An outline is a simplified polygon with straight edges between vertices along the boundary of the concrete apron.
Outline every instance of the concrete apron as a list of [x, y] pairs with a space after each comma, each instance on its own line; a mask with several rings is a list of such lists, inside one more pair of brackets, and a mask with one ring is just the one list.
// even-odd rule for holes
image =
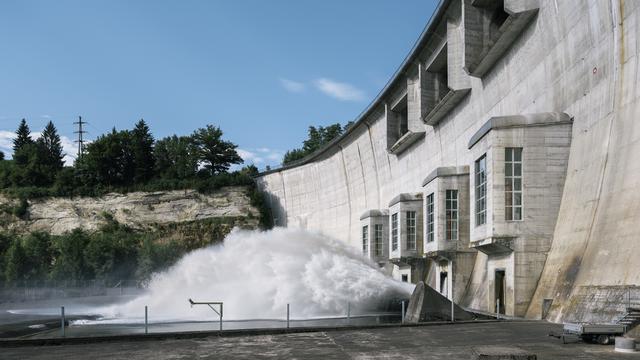
[[[319, 327], [284, 328], [246, 329], [241, 329], [214, 331], [174, 332], [143, 334], [129, 334], [102, 336], [58, 338], [32, 339], [12, 339], [0, 340], [0, 348], [7, 347], [20, 347], [54, 345], [66, 345], [113, 342], [152, 341], [174, 339], [186, 339], [203, 338], [215, 336], [220, 337], [229, 337], [252, 336], [320, 332], [337, 331], [347, 331], [386, 328], [411, 327], [438, 326], [488, 323], [497, 322], [500, 320], [475, 320], [473, 321], [458, 321], [454, 323], [449, 321], [433, 322], [428, 322], [413, 324], [385, 324], [361, 326]], [[527, 320], [522, 322], [539, 322], [537, 321]]]

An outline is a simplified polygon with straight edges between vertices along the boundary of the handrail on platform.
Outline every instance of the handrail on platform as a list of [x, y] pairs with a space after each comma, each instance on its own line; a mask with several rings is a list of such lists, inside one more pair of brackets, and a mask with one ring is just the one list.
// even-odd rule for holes
[[[223, 302], [218, 301], [208, 302], [201, 302], [193, 301], [190, 297], [188, 300], [192, 308], [195, 305], [206, 305], [212, 309], [218, 316], [219, 314], [219, 330], [222, 331], [223, 323]], [[218, 305], [219, 307], [219, 311], [215, 308], [211, 305]]]

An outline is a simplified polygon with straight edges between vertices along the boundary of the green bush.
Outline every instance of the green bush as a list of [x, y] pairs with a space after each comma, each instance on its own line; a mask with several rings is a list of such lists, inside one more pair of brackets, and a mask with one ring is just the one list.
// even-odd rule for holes
[[26, 258], [26, 271], [22, 276], [27, 280], [36, 280], [45, 279], [51, 271], [54, 254], [53, 253], [53, 246], [51, 237], [48, 233], [42, 232], [34, 232], [27, 235], [22, 238], [22, 245]]
[[27, 257], [23, 248], [20, 238], [14, 238], [5, 255], [5, 269], [4, 273], [5, 277], [5, 282], [10, 285], [15, 285], [20, 281], [25, 280], [25, 276], [28, 272], [28, 268]]
[[69, 280], [74, 281], [94, 278], [93, 272], [85, 260], [85, 256], [84, 251], [90, 239], [87, 233], [79, 229], [76, 229], [71, 232], [60, 236], [57, 236], [53, 242], [54, 254], [55, 259], [50, 276], [54, 279], [59, 280]]
[[27, 219], [28, 211], [29, 204], [26, 198], [21, 198], [19, 201], [18, 205], [15, 206], [13, 210], [13, 215], [14, 215], [19, 218], [25, 220]]

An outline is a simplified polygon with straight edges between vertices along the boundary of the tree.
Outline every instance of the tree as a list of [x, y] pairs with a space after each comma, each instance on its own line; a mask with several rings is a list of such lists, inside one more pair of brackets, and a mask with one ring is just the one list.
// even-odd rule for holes
[[48, 275], [51, 269], [53, 258], [53, 254], [51, 244], [51, 238], [49, 234], [44, 232], [34, 232], [24, 237], [22, 243], [23, 250], [26, 258], [26, 272], [22, 275], [27, 279], [33, 280], [36, 279], [45, 279]]
[[249, 164], [249, 165], [244, 166], [239, 172], [244, 175], [246, 175], [252, 177], [256, 177], [259, 173], [259, 171], [257, 167], [253, 164]]
[[138, 266], [135, 274], [136, 278], [145, 280], [150, 278], [153, 273], [159, 271], [172, 265], [181, 257], [184, 252], [184, 250], [180, 242], [172, 240], [161, 242], [155, 242], [149, 238], [145, 238], [140, 247], [137, 260]]
[[71, 232], [60, 236], [55, 239], [53, 243], [54, 247], [54, 254], [55, 260], [53, 264], [52, 273], [53, 278], [61, 280], [80, 280], [93, 277], [90, 267], [87, 266], [84, 256], [84, 251], [89, 240], [88, 235], [80, 229], [75, 229]]
[[238, 164], [243, 163], [242, 158], [236, 152], [237, 145], [221, 139], [223, 134], [219, 127], [208, 125], [204, 128], [201, 128], [195, 131], [193, 135], [194, 142], [198, 149], [199, 159], [205, 170], [211, 175], [227, 171], [231, 164]]
[[129, 185], [133, 183], [134, 167], [133, 154], [131, 140], [132, 137], [130, 131], [118, 131], [114, 128], [110, 133], [101, 136], [91, 143], [86, 146], [84, 155], [77, 162], [77, 168], [82, 173], [84, 181], [89, 185], [118, 186]]
[[18, 160], [16, 159], [16, 155], [25, 145], [33, 143], [33, 139], [30, 136], [30, 130], [27, 124], [25, 119], [23, 118], [20, 123], [19, 127], [16, 131], [16, 137], [13, 141], [14, 158], [18, 164]]
[[174, 136], [164, 138], [156, 142], [155, 146], [156, 168], [156, 174], [162, 178], [171, 179], [186, 179], [192, 177], [196, 174], [198, 166], [198, 148], [195, 144], [192, 137], [188, 136]]
[[14, 160], [15, 164], [12, 175], [12, 181], [14, 186], [44, 186], [49, 185], [52, 179], [51, 174], [51, 170], [45, 165], [47, 156], [46, 157], [45, 149], [40, 142], [33, 142], [24, 144], [17, 149], [14, 154]]
[[[320, 130], [322, 138], [322, 142], [321, 147], [325, 145], [342, 135], [344, 131], [342, 127], [339, 123], [335, 123], [326, 127], [320, 127]], [[315, 149], [318, 150], [319, 148]]]
[[44, 153], [46, 157], [44, 160], [46, 166], [50, 168], [54, 172], [61, 170], [64, 164], [63, 160], [64, 156], [60, 137], [53, 123], [49, 121], [42, 133], [42, 136], [38, 140], [39, 145], [43, 147]]
[[351, 128], [355, 123], [354, 121], [349, 121], [347, 124], [346, 123], [343, 129], [344, 131], [345, 132]]
[[8, 249], [11, 245], [11, 238], [4, 233], [0, 233], [0, 287], [5, 281], [5, 269], [6, 267], [5, 256]]
[[57, 173], [53, 185], [53, 192], [58, 196], [73, 196], [82, 185], [81, 181], [80, 183], [81, 178], [77, 176], [75, 167], [64, 167]]
[[302, 149], [294, 149], [286, 152], [283, 158], [283, 165], [287, 165], [292, 163], [305, 157], [307, 153]]
[[5, 281], [11, 284], [24, 279], [24, 275], [27, 271], [27, 259], [23, 248], [19, 238], [14, 238], [12, 243], [5, 255]]
[[325, 127], [321, 126], [317, 127], [313, 126], [309, 126], [307, 139], [303, 141], [303, 147], [299, 149], [295, 149], [287, 151], [283, 159], [283, 165], [287, 165], [299, 160], [315, 152], [336, 138], [343, 134], [349, 124], [344, 128], [338, 123]]
[[142, 118], [135, 126], [131, 133], [134, 173], [134, 183], [144, 183], [151, 179], [153, 175], [155, 165], [154, 152], [154, 139], [150, 132], [149, 128]]

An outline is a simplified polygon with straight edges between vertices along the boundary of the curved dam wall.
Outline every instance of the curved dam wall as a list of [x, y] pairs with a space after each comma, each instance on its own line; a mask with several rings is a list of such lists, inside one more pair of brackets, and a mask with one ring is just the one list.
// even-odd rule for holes
[[[640, 117], [638, 55], [640, 48], [640, 2], [617, 0], [562, 1], [554, 0], [453, 0], [442, 1], [414, 48], [389, 83], [345, 135], [299, 163], [260, 174], [259, 183], [269, 200], [276, 225], [317, 230], [362, 249], [364, 240], [375, 238], [374, 222], [362, 215], [373, 209], [394, 211], [390, 202], [400, 194], [419, 195], [424, 205], [416, 220], [421, 225], [411, 228], [411, 218], [400, 218], [400, 246], [394, 251], [393, 219], [383, 217], [385, 258], [375, 260], [392, 269], [393, 276], [415, 282], [423, 280], [465, 306], [485, 311], [552, 320], [614, 320], [620, 313], [630, 285], [640, 284], [640, 161]], [[447, 210], [451, 193], [456, 195], [456, 231], [453, 239]], [[519, 196], [511, 186], [516, 166], [521, 166]], [[513, 195], [522, 199], [518, 210]]]

